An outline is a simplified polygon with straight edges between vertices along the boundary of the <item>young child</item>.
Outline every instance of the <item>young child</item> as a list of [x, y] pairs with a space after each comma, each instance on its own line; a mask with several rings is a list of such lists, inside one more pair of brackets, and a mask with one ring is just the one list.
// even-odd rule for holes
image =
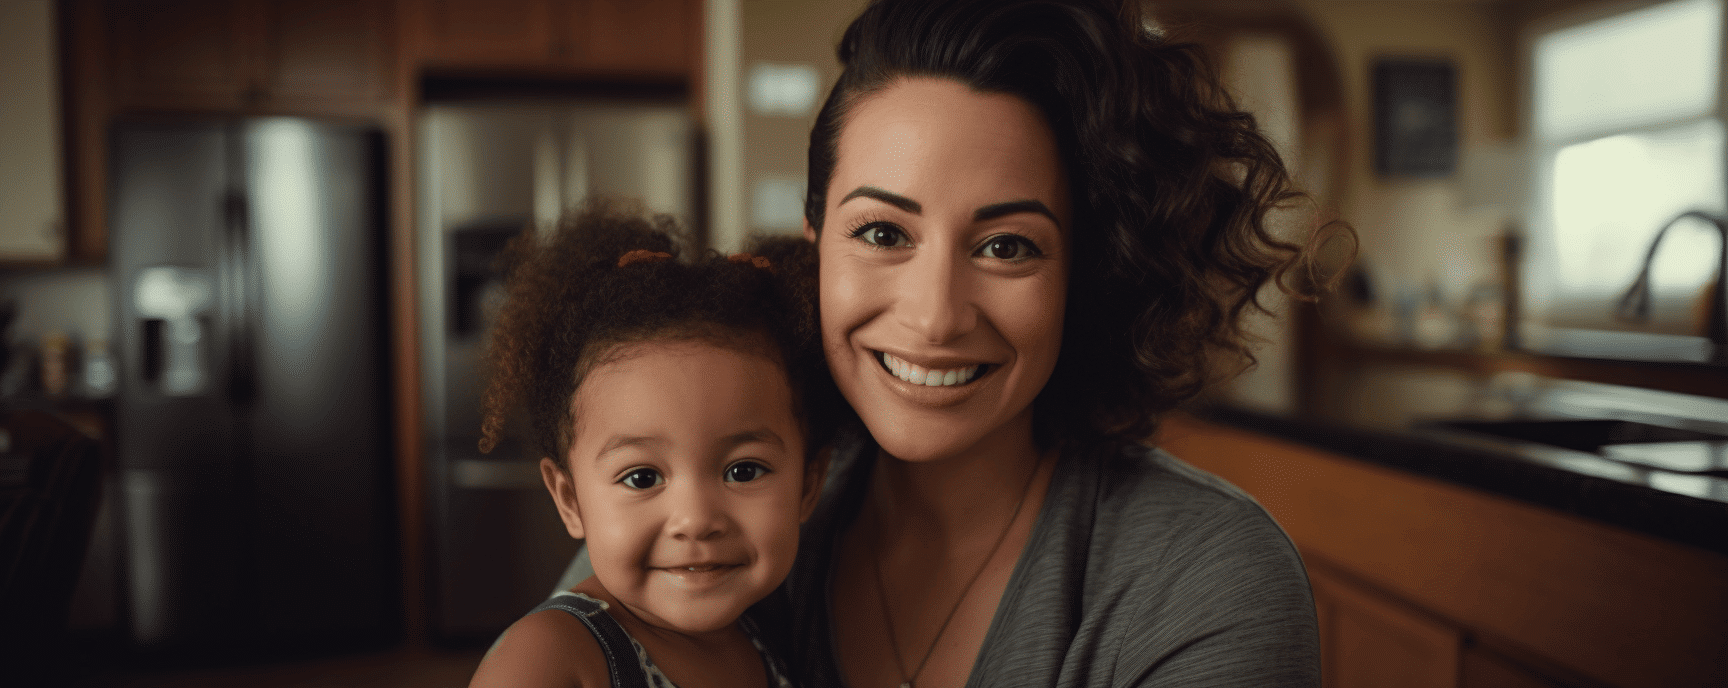
[[540, 454], [543, 480], [571, 537], [584, 540], [596, 575], [545, 602], [509, 628], [479, 666], [470, 686], [788, 686], [782, 665], [766, 651], [743, 612], [777, 587], [792, 567], [800, 526], [815, 504], [823, 469], [815, 456], [832, 426], [824, 411], [836, 397], [821, 357], [814, 311], [813, 248], [796, 239], [762, 241], [748, 254], [679, 261], [670, 220], [622, 213], [601, 203], [565, 220], [549, 238], [526, 232], [507, 251], [507, 296], [492, 334], [483, 451], [496, 445], [508, 416], [526, 417], [526, 435]]

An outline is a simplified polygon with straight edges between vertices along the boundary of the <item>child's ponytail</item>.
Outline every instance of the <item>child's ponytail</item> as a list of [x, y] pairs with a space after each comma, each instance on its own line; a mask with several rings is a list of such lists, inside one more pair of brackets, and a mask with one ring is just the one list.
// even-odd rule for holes
[[671, 217], [645, 215], [637, 208], [602, 199], [566, 216], [553, 231], [542, 235], [527, 230], [509, 245], [502, 260], [506, 271], [506, 302], [500, 310], [484, 359], [490, 379], [483, 400], [480, 451], [492, 451], [505, 436], [508, 419], [525, 418], [532, 450], [561, 464], [575, 432], [572, 399], [583, 378], [623, 344], [656, 339], [704, 339], [770, 356], [783, 365], [796, 402], [794, 412], [808, 427], [812, 448], [825, 441], [840, 403], [821, 354], [816, 314], [815, 250], [810, 242], [790, 237], [757, 240], [746, 252], [726, 257], [710, 252], [691, 261], [680, 260], [683, 235]]

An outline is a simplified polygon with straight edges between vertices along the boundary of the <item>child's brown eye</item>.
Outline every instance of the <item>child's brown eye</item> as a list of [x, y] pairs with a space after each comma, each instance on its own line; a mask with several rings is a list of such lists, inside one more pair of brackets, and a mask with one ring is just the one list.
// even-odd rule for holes
[[631, 488], [639, 490], [645, 490], [661, 484], [664, 480], [657, 470], [649, 468], [638, 468], [624, 475], [620, 482]]
[[724, 477], [727, 482], [748, 482], [759, 478], [768, 472], [768, 468], [753, 462], [740, 462], [727, 468], [724, 473]]

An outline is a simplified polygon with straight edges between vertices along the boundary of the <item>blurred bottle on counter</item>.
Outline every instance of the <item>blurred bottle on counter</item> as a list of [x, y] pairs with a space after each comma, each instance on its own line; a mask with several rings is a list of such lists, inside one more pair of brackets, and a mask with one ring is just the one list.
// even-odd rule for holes
[[1448, 301], [1438, 279], [1431, 274], [1422, 290], [1408, 295], [1401, 302], [1400, 312], [1409, 320], [1404, 326], [1408, 328], [1407, 340], [1419, 348], [1428, 349], [1455, 348], [1458, 344], [1461, 333], [1459, 314]]
[[114, 359], [106, 339], [92, 339], [85, 344], [83, 352], [81, 382], [83, 396], [94, 399], [109, 398], [115, 393], [118, 381], [118, 373]]
[[71, 340], [65, 333], [55, 331], [44, 334], [41, 341], [40, 374], [41, 390], [49, 397], [63, 397], [69, 392], [71, 347]]
[[1502, 346], [1504, 339], [1503, 329], [1506, 318], [1507, 297], [1503, 292], [1503, 287], [1498, 281], [1486, 280], [1474, 284], [1469, 291], [1461, 308], [1460, 327], [1458, 343], [1461, 348], [1493, 353]]
[[1522, 265], [1525, 241], [1523, 233], [1517, 224], [1509, 223], [1502, 235], [1497, 238], [1500, 260], [1502, 306], [1501, 313], [1500, 346], [1506, 350], [1516, 350], [1522, 347], [1519, 332], [1522, 316], [1521, 311]]

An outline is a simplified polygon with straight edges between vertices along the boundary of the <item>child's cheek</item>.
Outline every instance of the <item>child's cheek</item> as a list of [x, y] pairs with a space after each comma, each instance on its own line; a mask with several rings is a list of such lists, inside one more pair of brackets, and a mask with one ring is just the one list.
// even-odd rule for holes
[[623, 589], [639, 585], [657, 534], [647, 514], [632, 513], [633, 510], [613, 507], [598, 518], [588, 519], [590, 524], [588, 545], [596, 573], [604, 585], [615, 594]]
[[778, 579], [789, 573], [797, 552], [799, 539], [801, 494], [799, 490], [779, 490], [773, 500], [765, 500], [763, 512], [756, 515], [765, 528], [762, 545], [764, 558], [771, 563], [771, 574]]

